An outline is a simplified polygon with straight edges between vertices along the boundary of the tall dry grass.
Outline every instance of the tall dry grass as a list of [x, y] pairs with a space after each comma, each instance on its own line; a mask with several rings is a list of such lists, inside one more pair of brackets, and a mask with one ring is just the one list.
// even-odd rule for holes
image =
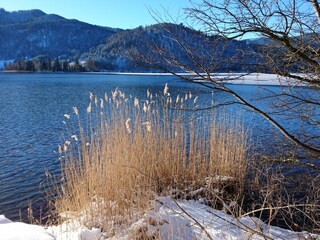
[[239, 122], [232, 121], [226, 116], [216, 116], [214, 111], [205, 111], [200, 113], [186, 109], [196, 109], [197, 99], [190, 94], [172, 100], [166, 86], [164, 92], [154, 97], [148, 90], [146, 100], [142, 101], [131, 97], [127, 98], [123, 92], [116, 90], [108, 97], [107, 93], [102, 100], [90, 93], [90, 102], [87, 109], [87, 121], [81, 120], [79, 110], [75, 107], [72, 115], [65, 115], [71, 125], [72, 119], [76, 119], [76, 128], [70, 128], [70, 140], [60, 147], [60, 151], [63, 155], [62, 168], [63, 180], [59, 189], [59, 195], [55, 203], [56, 212], [85, 212], [86, 219], [82, 219], [89, 225], [103, 227], [124, 223], [125, 219], [134, 219], [135, 214], [147, 207], [148, 200], [154, 199], [155, 195], [170, 194], [174, 190], [194, 190], [204, 186], [216, 184], [216, 179], [222, 176], [233, 180], [234, 189], [240, 194], [246, 173], [246, 140], [243, 128]]

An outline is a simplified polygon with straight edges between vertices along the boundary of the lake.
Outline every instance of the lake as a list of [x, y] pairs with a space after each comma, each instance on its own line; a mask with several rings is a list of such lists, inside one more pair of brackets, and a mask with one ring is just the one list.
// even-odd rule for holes
[[[0, 73], [0, 165], [0, 214], [4, 214], [13, 220], [26, 220], [28, 206], [31, 203], [35, 211], [35, 216], [39, 215], [40, 208], [46, 205], [46, 200], [44, 194], [47, 186], [46, 171], [53, 175], [59, 176], [60, 166], [59, 155], [57, 151], [58, 147], [65, 139], [66, 129], [63, 123], [65, 114], [71, 114], [73, 106], [77, 106], [80, 112], [85, 110], [89, 101], [89, 91], [103, 98], [105, 92], [109, 93], [117, 87], [127, 95], [131, 95], [141, 99], [145, 98], [147, 89], [154, 93], [163, 92], [164, 85], [168, 82], [170, 93], [183, 95], [190, 91], [195, 95], [199, 95], [200, 103], [204, 106], [211, 103], [212, 99], [226, 101], [227, 97], [222, 94], [212, 94], [211, 91], [195, 84], [183, 82], [175, 77], [167, 76], [112, 75], [102, 74], [24, 74]], [[257, 115], [242, 109], [234, 105], [229, 110], [233, 115], [241, 117], [245, 125], [251, 127], [257, 146], [261, 138], [265, 142], [274, 138], [275, 129]], [[258, 97], [262, 89], [253, 85], [231, 85], [246, 98]], [[280, 91], [278, 86], [267, 86], [267, 90]], [[294, 123], [288, 128], [294, 130], [298, 123]], [[267, 107], [266, 103], [260, 103], [261, 107]], [[270, 140], [269, 146], [274, 143]]]

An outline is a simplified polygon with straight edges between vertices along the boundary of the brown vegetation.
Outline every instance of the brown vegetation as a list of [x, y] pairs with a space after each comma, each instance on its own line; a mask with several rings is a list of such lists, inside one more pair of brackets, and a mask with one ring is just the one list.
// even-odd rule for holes
[[297, 230], [308, 230], [312, 232], [319, 232], [320, 227], [319, 211], [319, 176], [314, 172], [309, 175], [303, 172], [298, 180], [295, 176], [284, 176], [285, 171], [281, 170], [282, 165], [272, 161], [254, 161], [248, 153], [247, 139], [243, 126], [238, 122], [232, 121], [226, 116], [217, 115], [212, 111], [202, 111], [200, 115], [195, 111], [186, 111], [185, 106], [196, 108], [197, 100], [189, 93], [182, 97], [172, 100], [166, 86], [164, 93], [155, 97], [147, 90], [147, 99], [143, 101], [131, 97], [127, 98], [123, 92], [116, 90], [102, 100], [90, 93], [90, 102], [86, 110], [87, 121], [83, 121], [76, 107], [73, 115], [65, 115], [68, 122], [70, 137], [59, 149], [62, 156], [62, 183], [58, 187], [58, 197], [55, 201], [55, 212], [62, 216], [62, 220], [75, 217], [88, 227], [98, 227], [110, 235], [117, 226], [127, 226], [141, 217], [145, 210], [150, 207], [148, 203], [161, 195], [179, 199], [188, 199], [201, 200], [212, 207], [224, 210], [236, 217], [255, 216], [270, 224]]
[[[106, 94], [105, 99], [98, 100], [97, 96], [90, 95], [91, 100], [87, 109], [89, 123], [84, 125], [80, 119], [78, 109], [73, 109], [78, 121], [78, 136], [72, 135], [72, 140], [68, 141], [59, 148], [64, 157], [62, 164], [63, 174], [63, 180], [55, 206], [57, 212], [86, 212], [87, 219], [83, 219], [89, 226], [104, 227], [111, 222], [115, 224], [122, 224], [147, 206], [148, 200], [154, 199], [156, 195], [167, 195], [171, 194], [176, 197], [195, 198], [202, 196], [208, 192], [202, 189], [213, 188], [215, 184], [219, 184], [219, 177], [229, 179], [233, 186], [230, 195], [235, 201], [241, 198], [243, 183], [246, 173], [246, 155], [247, 149], [245, 136], [242, 126], [238, 123], [233, 123], [226, 117], [216, 116], [212, 111], [197, 115], [180, 109], [184, 103], [196, 106], [196, 99], [189, 93], [183, 98], [172, 100], [166, 88], [163, 96], [154, 97], [148, 92], [146, 101], [131, 98], [127, 99], [121, 91], [115, 90], [109, 98]], [[75, 116], [66, 115], [69, 121]], [[193, 193], [202, 187], [201, 193]]]

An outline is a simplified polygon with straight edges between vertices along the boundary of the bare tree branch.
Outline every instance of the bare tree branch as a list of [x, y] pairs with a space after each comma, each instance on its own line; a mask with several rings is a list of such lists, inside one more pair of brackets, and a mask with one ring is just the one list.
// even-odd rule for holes
[[320, 8], [318, 0], [311, 0], [313, 7], [317, 15], [318, 21], [320, 21]]
[[[315, 92], [320, 92], [320, 34], [319, 5], [317, 0], [304, 1], [300, 0], [287, 1], [283, 0], [276, 1], [268, 0], [233, 0], [223, 1], [204, 0], [199, 4], [193, 3], [193, 7], [186, 9], [187, 17], [201, 30], [195, 30], [168, 23], [161, 24], [163, 37], [167, 42], [159, 45], [155, 42], [149, 43], [149, 49], [152, 49], [153, 56], [137, 53], [132, 58], [146, 66], [163, 70], [187, 81], [192, 82], [210, 89], [220, 91], [232, 96], [235, 100], [229, 102], [236, 102], [258, 114], [278, 129], [281, 134], [297, 145], [311, 153], [320, 156], [319, 144], [310, 141], [320, 137], [316, 134], [319, 129], [319, 115], [312, 115], [319, 110], [319, 101], [310, 95], [302, 96], [296, 91], [284, 90], [280, 93], [275, 93], [267, 97], [275, 99], [276, 107], [267, 111], [261, 108], [254, 102], [248, 101], [226, 84], [231, 80], [231, 76], [223, 77], [217, 76], [213, 73], [221, 70], [221, 66], [229, 67], [246, 65], [256, 72], [262, 66], [262, 70], [275, 73], [288, 79], [284, 86], [294, 90], [297, 85], [301, 84], [308, 87], [312, 87]], [[315, 129], [314, 134], [309, 136], [305, 139], [302, 135], [296, 135], [290, 132], [285, 125], [275, 119], [273, 115], [281, 113], [281, 111], [293, 112], [292, 118], [297, 118]], [[232, 42], [237, 41], [237, 39], [253, 33], [266, 39], [264, 44], [252, 44], [251, 48], [238, 53], [235, 49], [232, 58], [226, 58], [223, 52], [228, 50]], [[253, 59], [257, 59], [256, 63], [249, 63]], [[243, 77], [243, 74], [238, 74], [238, 78]], [[181, 74], [181, 72], [188, 73], [192, 75]], [[179, 51], [172, 51], [172, 49], [179, 49]]]

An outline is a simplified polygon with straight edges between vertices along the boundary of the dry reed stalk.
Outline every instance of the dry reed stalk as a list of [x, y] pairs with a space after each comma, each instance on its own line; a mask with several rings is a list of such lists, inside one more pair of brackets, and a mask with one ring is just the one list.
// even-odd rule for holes
[[105, 227], [110, 223], [119, 224], [147, 207], [148, 200], [154, 198], [154, 194], [169, 194], [170, 189], [185, 189], [192, 185], [196, 187], [204, 186], [207, 177], [225, 176], [234, 178], [240, 187], [244, 180], [246, 169], [246, 141], [244, 132], [241, 124], [237, 123], [232, 124], [228, 118], [218, 118], [213, 111], [204, 113], [199, 116], [181, 109], [181, 104], [193, 104], [198, 97], [192, 98], [191, 94], [186, 95], [183, 102], [172, 101], [166, 84], [163, 97], [154, 98], [150, 92], [145, 102], [137, 99], [126, 99], [124, 93], [116, 89], [112, 94], [112, 100], [107, 97], [98, 104], [98, 98], [90, 94], [90, 100], [95, 99], [96, 104], [90, 103], [87, 109], [89, 123], [83, 127], [79, 116], [78, 109], [74, 108], [78, 121], [78, 141], [71, 143], [64, 155], [64, 160], [62, 164], [63, 179], [56, 205], [56, 212], [81, 212], [86, 211], [87, 219], [83, 219], [94, 226]]

